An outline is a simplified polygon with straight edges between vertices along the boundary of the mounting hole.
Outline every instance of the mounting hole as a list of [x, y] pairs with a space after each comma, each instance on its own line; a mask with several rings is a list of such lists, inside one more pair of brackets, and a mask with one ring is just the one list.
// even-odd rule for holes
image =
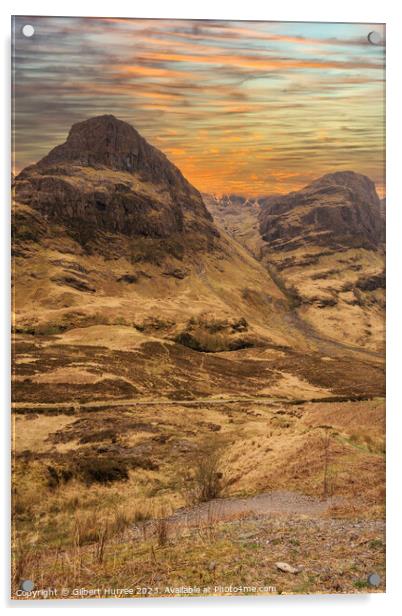
[[379, 32], [377, 31], [371, 31], [368, 35], [367, 37], [369, 42], [374, 45], [376, 45], [380, 44], [381, 40], [381, 36]]
[[373, 587], [378, 587], [380, 584], [381, 580], [379, 575], [375, 573], [373, 573], [368, 576], [368, 584]]
[[23, 35], [28, 38], [33, 36], [35, 32], [35, 30], [33, 26], [29, 24], [27, 24], [23, 26], [22, 31]]
[[23, 580], [20, 587], [23, 591], [27, 592], [31, 592], [34, 588], [34, 583], [30, 580]]

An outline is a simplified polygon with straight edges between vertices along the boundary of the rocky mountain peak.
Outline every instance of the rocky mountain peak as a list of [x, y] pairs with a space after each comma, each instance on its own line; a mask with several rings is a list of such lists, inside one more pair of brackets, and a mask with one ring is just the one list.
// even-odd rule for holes
[[158, 183], [176, 184], [183, 188], [190, 188], [180, 172], [167, 158], [162, 152], [148, 143], [138, 132], [134, 127], [112, 115], [101, 115], [75, 124], [71, 127], [66, 142], [52, 149], [49, 154], [39, 161], [38, 166], [42, 168], [62, 163], [72, 163], [83, 166], [96, 167], [104, 166], [111, 169], [133, 173], [142, 171], [148, 180]]
[[74, 162], [78, 164], [91, 166], [102, 165], [121, 170], [133, 170], [140, 150], [141, 138], [139, 134], [133, 127], [111, 115], [104, 115], [91, 118], [73, 125], [69, 132], [66, 142], [56, 147], [37, 164], [44, 166], [62, 162]]
[[180, 235], [184, 243], [190, 233], [195, 233], [205, 241], [218, 235], [200, 194], [184, 177], [176, 166], [160, 151], [151, 145], [130, 125], [110, 115], [102, 115], [73, 125], [64, 144], [55, 147], [39, 162], [24, 169], [16, 178], [15, 191], [16, 200], [34, 208], [47, 218], [63, 225], [84, 245], [104, 232], [132, 237], [165, 238]]
[[374, 182], [365, 176], [351, 171], [343, 171], [325, 175], [298, 191], [261, 200], [260, 228], [263, 238], [273, 249], [286, 250], [292, 249], [300, 245], [312, 244], [325, 245], [329, 247], [352, 246], [369, 248], [377, 246], [383, 239], [383, 226], [380, 210], [380, 201], [376, 191]]
[[337, 190], [344, 189], [351, 192], [355, 199], [359, 199], [367, 203], [379, 206], [379, 199], [376, 191], [375, 184], [371, 179], [364, 175], [351, 171], [341, 171], [339, 172], [329, 173], [316, 180], [305, 188], [316, 192], [317, 189], [329, 187], [333, 190]]

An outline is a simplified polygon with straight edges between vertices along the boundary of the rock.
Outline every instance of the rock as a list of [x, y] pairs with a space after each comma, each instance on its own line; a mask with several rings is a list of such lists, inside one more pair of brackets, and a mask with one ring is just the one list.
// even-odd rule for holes
[[63, 285], [68, 286], [82, 292], [88, 292], [93, 293], [97, 290], [92, 286], [85, 281], [77, 278], [73, 276], [65, 275], [67, 276], [59, 276], [53, 277], [49, 279], [59, 285]]
[[80, 273], [84, 274], [88, 274], [89, 273], [87, 269], [79, 263], [62, 259], [56, 259], [58, 260], [53, 260], [51, 261], [52, 265], [58, 266], [68, 270], [71, 270]]
[[159, 434], [161, 435], [154, 436], [152, 440], [159, 443], [164, 444], [168, 441], [169, 437], [170, 436], [163, 434]]
[[214, 571], [216, 569], [217, 563], [215, 561], [211, 561], [208, 565], [208, 570], [210, 571]]
[[366, 278], [361, 278], [357, 281], [356, 285], [358, 289], [365, 291], [373, 291], [377, 289], [385, 289], [385, 282], [386, 284], [385, 275], [385, 270], [379, 274], [370, 276]]
[[182, 280], [183, 279], [187, 276], [188, 272], [185, 270], [178, 268], [172, 268], [163, 272], [163, 275], [167, 277], [171, 277]]
[[[364, 175], [350, 171], [326, 174], [300, 190], [285, 195], [260, 198], [259, 223], [263, 242], [260, 246], [259, 258], [269, 271], [280, 288], [285, 291], [290, 308], [298, 311], [300, 317], [322, 335], [360, 347], [366, 347], [377, 352], [383, 349], [383, 325], [385, 302], [385, 257], [384, 252], [385, 226], [374, 182]], [[343, 326], [351, 321], [353, 315], [354, 327]]]
[[278, 562], [274, 564], [278, 567], [276, 568], [283, 572], [287, 573], [296, 574], [300, 573], [303, 569], [300, 567], [294, 567], [285, 562]]

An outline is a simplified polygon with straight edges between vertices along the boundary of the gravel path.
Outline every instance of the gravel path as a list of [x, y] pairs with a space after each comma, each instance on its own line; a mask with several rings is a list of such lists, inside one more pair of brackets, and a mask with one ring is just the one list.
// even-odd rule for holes
[[217, 522], [262, 515], [267, 516], [272, 514], [279, 515], [296, 515], [312, 517], [318, 517], [325, 513], [336, 500], [332, 499], [321, 500], [298, 493], [285, 491], [277, 491], [244, 498], [236, 498], [216, 499], [190, 508], [180, 509], [166, 519], [168, 530], [172, 532], [181, 528], [209, 525]]

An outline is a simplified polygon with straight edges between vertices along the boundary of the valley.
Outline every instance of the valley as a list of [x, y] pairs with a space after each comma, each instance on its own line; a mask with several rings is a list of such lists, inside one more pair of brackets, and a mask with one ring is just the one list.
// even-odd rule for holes
[[[229, 585], [236, 582], [276, 587], [276, 592], [358, 592], [367, 587], [367, 576], [375, 570], [382, 576], [378, 592], [384, 589], [385, 413], [384, 342], [384, 216], [372, 180], [350, 171], [330, 174], [289, 195], [258, 197], [201, 195], [169, 160], [129, 125], [108, 114], [73, 125], [65, 143], [17, 175], [13, 183], [13, 489], [14, 589], [21, 579], [40, 579], [43, 587], [114, 585]], [[322, 560], [317, 563], [312, 537], [317, 532], [323, 541]], [[276, 562], [285, 560], [301, 568], [294, 575], [279, 570]], [[176, 526], [170, 521], [184, 515], [194, 521]], [[254, 506], [260, 496], [272, 504], [265, 509]]]

